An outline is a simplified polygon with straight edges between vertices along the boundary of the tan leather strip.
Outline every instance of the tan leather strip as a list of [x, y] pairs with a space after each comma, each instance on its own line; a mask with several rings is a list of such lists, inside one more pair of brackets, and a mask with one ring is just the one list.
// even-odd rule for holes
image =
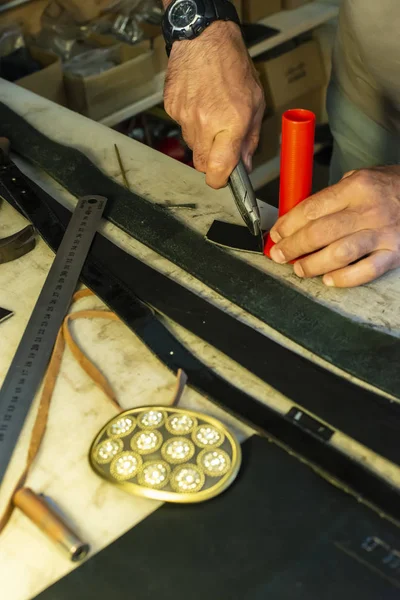
[[62, 328], [64, 338], [67, 345], [78, 363], [96, 385], [101, 389], [118, 411], [122, 411], [122, 408], [118, 402], [110, 385], [104, 376], [87, 357], [74, 340], [69, 326], [70, 322], [77, 319], [87, 318], [91, 319], [96, 318], [101, 318], [118, 321], [120, 320], [115, 314], [109, 311], [95, 310], [84, 310], [68, 315], [65, 319]]
[[[13, 499], [15, 493], [24, 485], [31, 467], [37, 455], [44, 437], [53, 392], [57, 380], [66, 343], [78, 362], [88, 375], [120, 412], [122, 410], [115, 397], [114, 393], [106, 379], [94, 365], [90, 362], [74, 340], [68, 326], [70, 321], [80, 318], [105, 318], [113, 320], [119, 320], [115, 314], [109, 311], [97, 310], [85, 310], [67, 315], [57, 336], [54, 348], [44, 380], [43, 388], [35, 421], [32, 431], [29, 445], [25, 467], [13, 490], [0, 519], [0, 535], [9, 521], [14, 510]], [[85, 289], [74, 293], [71, 305], [80, 299], [94, 295], [90, 290]]]
[[56, 341], [46, 374], [37, 414], [32, 431], [24, 470], [11, 494], [0, 520], [0, 534], [6, 526], [14, 510], [13, 499], [14, 494], [24, 485], [30, 468], [36, 457], [40, 448], [46, 428], [51, 400], [58, 375], [65, 345], [63, 337], [62, 330], [60, 330], [57, 336]]

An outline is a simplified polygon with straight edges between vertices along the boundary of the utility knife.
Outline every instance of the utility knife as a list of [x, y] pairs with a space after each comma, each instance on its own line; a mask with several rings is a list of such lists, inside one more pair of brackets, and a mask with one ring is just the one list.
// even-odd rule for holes
[[252, 235], [258, 237], [260, 251], [263, 251], [264, 245], [264, 240], [261, 225], [261, 218], [254, 190], [245, 166], [242, 160], [241, 160], [230, 176], [229, 185], [239, 212], [244, 222]]

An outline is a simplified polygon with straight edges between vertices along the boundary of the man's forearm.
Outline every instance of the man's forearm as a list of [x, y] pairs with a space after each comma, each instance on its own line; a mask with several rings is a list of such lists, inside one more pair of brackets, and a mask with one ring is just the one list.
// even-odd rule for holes
[[[196, 169], [206, 174], [206, 181], [211, 187], [220, 188], [226, 184], [230, 175], [242, 157], [249, 171], [251, 168], [251, 160], [258, 143], [260, 129], [265, 107], [263, 91], [243, 40], [240, 28], [234, 21], [215, 20], [197, 38], [173, 42], [169, 60], [164, 91], [164, 106], [167, 113], [181, 126], [184, 139], [193, 151], [193, 161]], [[165, 7], [169, 6], [172, 0], [162, 0]]]

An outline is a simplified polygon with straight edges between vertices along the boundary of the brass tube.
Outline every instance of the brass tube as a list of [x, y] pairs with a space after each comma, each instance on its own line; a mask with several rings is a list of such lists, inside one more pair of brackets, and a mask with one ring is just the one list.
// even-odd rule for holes
[[54, 510], [46, 500], [44, 496], [35, 494], [30, 488], [22, 488], [14, 494], [13, 500], [14, 505], [20, 509], [40, 530], [68, 556], [71, 561], [78, 562], [84, 559], [87, 555], [90, 549], [89, 545], [81, 541], [78, 537]]

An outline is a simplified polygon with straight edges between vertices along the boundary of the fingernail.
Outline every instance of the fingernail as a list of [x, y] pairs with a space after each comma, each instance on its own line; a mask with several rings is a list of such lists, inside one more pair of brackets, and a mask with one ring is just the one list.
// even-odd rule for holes
[[303, 278], [305, 274], [303, 269], [299, 263], [296, 263], [294, 266], [294, 271], [297, 276], [301, 278]]
[[323, 282], [326, 286], [331, 287], [335, 287], [335, 285], [334, 281], [332, 277], [328, 275], [327, 275], [323, 277]]
[[271, 230], [269, 234], [271, 239], [274, 243], [278, 243], [282, 239], [278, 232], [274, 230]]
[[283, 253], [280, 249], [274, 248], [272, 248], [270, 254], [271, 257], [274, 262], [281, 264], [286, 262], [286, 259]]

